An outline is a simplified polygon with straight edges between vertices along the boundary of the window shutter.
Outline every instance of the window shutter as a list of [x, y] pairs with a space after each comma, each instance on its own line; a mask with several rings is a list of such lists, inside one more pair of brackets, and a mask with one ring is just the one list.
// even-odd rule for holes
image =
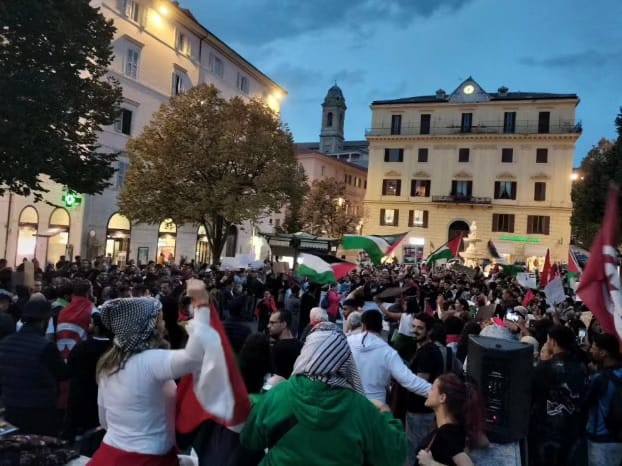
[[492, 232], [497, 232], [498, 230], [499, 218], [499, 214], [493, 214], [492, 217], [492, 229], [491, 227]]
[[399, 152], [399, 162], [403, 162], [404, 153], [404, 149], [400, 149], [398, 150]]
[[425, 210], [423, 212], [423, 228], [427, 228], [428, 226], [428, 212], [429, 211]]
[[389, 153], [389, 149], [387, 148], [385, 148], [384, 156], [384, 160], [385, 162], [389, 162], [389, 157], [390, 157]]
[[544, 232], [542, 232], [546, 235], [549, 235], [550, 223], [550, 218], [551, 217], [548, 216], [544, 217], [544, 223], [543, 221], [544, 227]]
[[457, 180], [452, 180], [451, 195], [454, 196], [457, 194]]
[[399, 224], [399, 209], [395, 209], [394, 212], [394, 219], [393, 226], [398, 226]]
[[401, 180], [397, 180], [396, 192], [396, 196], [400, 196], [401, 194]]
[[514, 199], [515, 201], [517, 194], [517, 182], [511, 182], [511, 199]]
[[383, 180], [382, 187], [382, 195], [386, 195], [386, 189], [387, 185], [386, 180]]
[[431, 181], [429, 180], [428, 179], [425, 183], [425, 196], [428, 197], [430, 196], [431, 185]]
[[408, 225], [409, 227], [413, 227], [414, 225], [414, 210], [409, 210], [409, 214]]
[[512, 233], [514, 232], [514, 226], [515, 216], [513, 215], [508, 215], [509, 218], [508, 225], [509, 223], [508, 228], [509, 232]]
[[469, 199], [472, 195], [472, 181], [468, 181], [467, 184], [467, 197], [469, 197]]
[[499, 181], [495, 181], [494, 186], [494, 198], [497, 199], [500, 197], [500, 183]]
[[385, 209], [380, 209], [380, 224], [381, 226], [385, 225]]
[[123, 109], [122, 112], [122, 133], [129, 135], [131, 134], [131, 133], [132, 111], [127, 110]]

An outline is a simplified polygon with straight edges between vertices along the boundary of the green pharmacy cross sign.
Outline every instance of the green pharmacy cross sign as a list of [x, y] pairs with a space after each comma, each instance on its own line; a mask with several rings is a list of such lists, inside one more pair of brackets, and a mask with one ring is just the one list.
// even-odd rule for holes
[[500, 241], [505, 241], [517, 243], [532, 244], [540, 244], [542, 241], [538, 238], [530, 237], [526, 236], [504, 235], [500, 237]]
[[82, 196], [77, 193], [73, 191], [65, 191], [62, 196], [62, 201], [65, 207], [70, 209], [74, 208], [78, 206], [82, 203]]

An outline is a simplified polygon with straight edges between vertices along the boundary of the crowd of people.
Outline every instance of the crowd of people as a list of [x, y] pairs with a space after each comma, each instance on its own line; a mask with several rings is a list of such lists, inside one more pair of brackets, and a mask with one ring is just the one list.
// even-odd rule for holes
[[[274, 273], [268, 260], [260, 270], [225, 271], [192, 263], [113, 266], [105, 257], [91, 262], [77, 257], [42, 270], [34, 263], [34, 280], [25, 278], [27, 268], [13, 271], [0, 259], [0, 390], [5, 419], [22, 433], [48, 435], [71, 440], [100, 437], [88, 453], [94, 466], [136, 464], [168, 466], [178, 464], [177, 452], [193, 448], [201, 465], [364, 465], [472, 465], [480, 452], [499, 447], [487, 437], [485, 400], [468, 370], [469, 340], [474, 335], [524, 342], [533, 350], [533, 379], [525, 455], [531, 465], [622, 465], [622, 361], [618, 337], [602, 332], [598, 323], [566, 287], [567, 300], [558, 306], [549, 305], [543, 292], [522, 288], [514, 277], [497, 268], [485, 275], [478, 267], [469, 272], [444, 266], [431, 270], [418, 265], [362, 266], [334, 284], [323, 287], [288, 274]], [[241, 430], [206, 421], [191, 435], [175, 436], [175, 380], [198, 369], [209, 353], [210, 311], [217, 308], [251, 401], [251, 412]]]

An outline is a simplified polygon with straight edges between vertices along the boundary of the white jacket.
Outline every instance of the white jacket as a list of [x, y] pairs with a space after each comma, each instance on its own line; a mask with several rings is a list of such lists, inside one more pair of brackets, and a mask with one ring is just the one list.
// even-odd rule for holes
[[386, 342], [376, 334], [368, 332], [352, 335], [347, 339], [358, 369], [366, 396], [371, 400], [378, 400], [386, 404], [386, 393], [391, 377], [407, 390], [422, 396], [427, 396], [431, 388], [431, 384], [412, 373], [402, 360], [398, 353]]

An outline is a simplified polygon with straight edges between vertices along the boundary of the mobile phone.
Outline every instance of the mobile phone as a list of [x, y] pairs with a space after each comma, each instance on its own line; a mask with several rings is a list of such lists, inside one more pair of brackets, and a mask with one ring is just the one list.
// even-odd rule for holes
[[511, 311], [507, 311], [506, 316], [505, 316], [507, 320], [514, 322], [518, 322], [519, 318], [520, 318], [519, 314], [514, 312], [510, 310]]
[[579, 339], [581, 343], [585, 341], [586, 337], [586, 330], [584, 329], [580, 329], [578, 333]]

